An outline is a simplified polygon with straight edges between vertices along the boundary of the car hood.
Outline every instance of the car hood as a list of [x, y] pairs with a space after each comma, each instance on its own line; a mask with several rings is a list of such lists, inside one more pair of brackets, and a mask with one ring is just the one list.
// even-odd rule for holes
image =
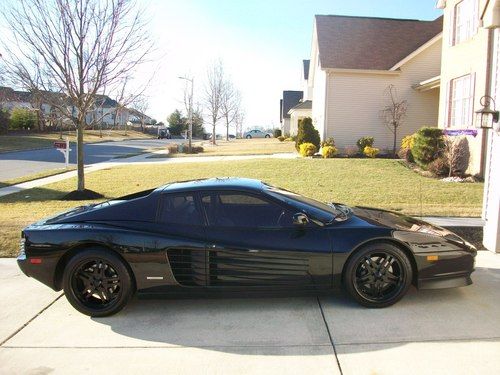
[[366, 207], [358, 207], [351, 208], [354, 215], [370, 224], [399, 230], [418, 232], [436, 235], [442, 237], [455, 236], [460, 238], [448, 230], [425, 221], [421, 220], [395, 212], [385, 210]]

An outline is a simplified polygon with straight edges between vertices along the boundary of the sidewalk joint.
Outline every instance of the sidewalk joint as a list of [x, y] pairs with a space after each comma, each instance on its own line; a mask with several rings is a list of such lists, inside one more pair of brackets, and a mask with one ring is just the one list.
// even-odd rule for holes
[[328, 334], [331, 345], [333, 349], [337, 364], [341, 375], [343, 375], [343, 373], [335, 345], [329, 326], [326, 320], [326, 319], [322, 306], [319, 296], [317, 298], [318, 305], [321, 313], [321, 315], [324, 323]]

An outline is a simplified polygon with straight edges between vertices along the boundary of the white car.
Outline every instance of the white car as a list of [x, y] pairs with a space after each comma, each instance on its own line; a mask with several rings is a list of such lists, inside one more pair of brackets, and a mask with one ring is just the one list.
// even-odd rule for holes
[[257, 129], [253, 129], [255, 130], [251, 130], [244, 133], [243, 137], [247, 139], [256, 138], [271, 138], [272, 136], [272, 134], [271, 133], [267, 133]]

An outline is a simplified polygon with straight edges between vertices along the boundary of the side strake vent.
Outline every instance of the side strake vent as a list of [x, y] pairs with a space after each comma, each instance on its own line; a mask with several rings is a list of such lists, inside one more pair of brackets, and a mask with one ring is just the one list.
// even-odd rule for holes
[[206, 254], [205, 251], [182, 249], [169, 249], [167, 252], [168, 259], [174, 276], [178, 283], [184, 286], [206, 286], [206, 281], [205, 258]]
[[208, 259], [209, 267], [209, 277], [208, 281], [210, 286], [235, 286], [239, 285], [252, 286], [276, 286], [299, 285], [307, 285], [312, 283], [308, 270], [308, 262], [306, 259], [287, 255], [282, 255], [266, 253], [250, 253], [243, 251], [222, 250], [218, 251], [209, 251]]

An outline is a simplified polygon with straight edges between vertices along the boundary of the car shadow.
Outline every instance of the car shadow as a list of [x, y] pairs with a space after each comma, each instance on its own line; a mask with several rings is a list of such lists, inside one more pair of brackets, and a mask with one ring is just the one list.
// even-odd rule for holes
[[265, 298], [236, 298], [133, 300], [125, 310], [115, 316], [104, 318], [92, 318], [95, 322], [108, 326], [114, 333], [155, 346], [194, 347], [239, 354], [290, 355], [304, 353], [305, 348], [317, 348], [306, 355], [331, 354], [333, 350], [329, 336], [330, 332], [336, 349], [344, 353], [353, 353], [378, 350], [405, 345], [411, 342], [470, 340], [480, 341], [500, 338], [500, 269], [478, 267], [473, 276], [474, 284], [463, 288], [436, 290], [421, 290], [411, 289], [405, 298], [392, 307], [381, 309], [370, 309], [359, 306], [341, 291], [324, 296]]

